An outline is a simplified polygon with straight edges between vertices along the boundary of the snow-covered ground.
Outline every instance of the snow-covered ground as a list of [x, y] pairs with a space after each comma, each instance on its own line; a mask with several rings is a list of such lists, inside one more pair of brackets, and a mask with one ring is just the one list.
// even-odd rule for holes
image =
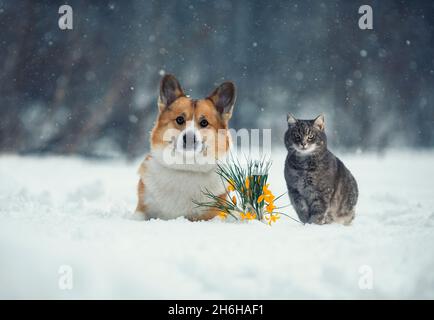
[[[295, 298], [434, 298], [434, 153], [391, 152], [381, 157], [374, 155], [340, 155], [342, 159], [352, 171], [359, 183], [360, 195], [356, 219], [351, 227], [337, 225], [303, 226], [283, 217], [272, 228], [259, 222], [239, 223], [217, 220], [193, 223], [183, 219], [171, 221], [137, 221], [129, 219], [136, 202], [137, 163], [85, 160], [78, 158], [49, 157], [43, 158], [0, 155], [0, 298], [196, 298], [280, 299]], [[285, 191], [283, 172], [284, 151], [272, 155], [271, 189], [277, 194]], [[70, 290], [61, 289], [66, 277], [73, 286]], [[279, 205], [290, 203], [285, 196]], [[286, 213], [296, 216], [290, 206]]]

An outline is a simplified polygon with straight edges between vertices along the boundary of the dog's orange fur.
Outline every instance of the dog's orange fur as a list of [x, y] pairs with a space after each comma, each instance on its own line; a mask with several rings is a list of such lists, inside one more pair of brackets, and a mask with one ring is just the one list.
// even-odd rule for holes
[[[227, 131], [228, 127], [228, 120], [220, 115], [211, 101], [207, 99], [197, 100], [194, 104], [192, 99], [185, 97], [180, 97], [172, 104], [170, 108], [161, 109], [154, 127], [151, 132], [151, 143], [152, 147], [165, 147], [169, 143], [163, 139], [164, 134], [166, 130], [173, 129], [182, 130], [185, 124], [181, 126], [177, 124], [175, 120], [179, 115], [183, 115], [187, 121], [193, 121], [193, 115], [197, 123], [204, 118], [210, 123], [207, 128], [207, 136], [214, 139], [214, 153], [217, 156], [226, 153], [230, 146], [230, 139]], [[144, 197], [145, 187], [142, 179], [139, 179], [138, 186], [138, 204], [135, 210], [146, 214], [146, 206], [144, 202]], [[207, 209], [202, 215], [190, 216], [186, 217], [191, 221], [206, 221], [212, 219], [218, 215], [218, 211], [214, 209]], [[149, 154], [141, 164], [139, 170], [139, 175], [142, 176], [146, 169], [146, 163], [151, 157]], [[226, 135], [218, 140], [217, 135]], [[223, 194], [219, 196], [225, 198], [227, 194]]]
[[[180, 97], [171, 104], [170, 108], [161, 109], [156, 123], [151, 133], [151, 143], [152, 147], [158, 147], [165, 146], [169, 143], [163, 139], [164, 133], [169, 129], [175, 129], [182, 130], [186, 124], [178, 125], [175, 120], [180, 115], [184, 116], [187, 122], [193, 120], [193, 115], [197, 125], [204, 117], [209, 123], [207, 130], [212, 130], [216, 138], [219, 130], [228, 130], [228, 120], [219, 114], [211, 101], [206, 99], [197, 100], [194, 104], [193, 100], [187, 97]], [[224, 148], [219, 152], [226, 152], [229, 147], [229, 138], [225, 132], [221, 132], [226, 135], [225, 145], [219, 148]], [[215, 152], [220, 151], [216, 149]]]
[[[230, 147], [230, 137], [228, 129], [228, 122], [232, 113], [221, 113], [217, 111], [216, 105], [219, 97], [213, 95], [205, 99], [194, 100], [184, 95], [181, 88], [175, 94], [179, 96], [169, 107], [165, 106], [159, 100], [159, 113], [155, 124], [151, 132], [151, 148], [160, 148], [165, 147], [170, 143], [164, 140], [164, 135], [167, 130], [174, 129], [183, 130], [188, 122], [195, 120], [195, 125], [202, 135], [207, 137], [214, 147], [212, 151], [213, 155], [216, 159], [225, 154]], [[136, 211], [143, 213], [146, 218], [146, 204], [144, 203], [145, 185], [142, 178], [146, 170], [146, 163], [152, 158], [149, 154], [140, 166], [139, 173], [141, 177], [138, 183], [138, 202]], [[209, 220], [215, 217], [219, 212], [214, 209], [208, 209], [202, 215], [188, 216], [185, 217], [192, 221]], [[186, 122], [181, 125], [177, 124], [176, 119], [179, 116], [183, 116]], [[200, 128], [200, 121], [204, 119], [208, 120], [208, 126], [205, 128]], [[219, 196], [224, 199], [227, 194], [223, 194]]]
[[[145, 187], [141, 177], [138, 182], [137, 191], [138, 197], [138, 201], [136, 211], [140, 212], [144, 214], [146, 218], [146, 206], [144, 202]], [[188, 216], [186, 218], [191, 221], [204, 221], [211, 220], [219, 214], [218, 210], [212, 208], [203, 211], [205, 212], [202, 215]], [[138, 171], [139, 175], [142, 177], [146, 169], [146, 163], [152, 157], [148, 154], [145, 159], [141, 164]], [[223, 199], [228, 195], [225, 194], [218, 196]]]
[[[141, 178], [139, 178], [137, 189], [138, 201], [136, 209], [137, 212], [146, 213], [146, 206], [143, 201], [144, 197], [145, 190], [145, 186]], [[145, 159], [141, 164], [139, 168], [138, 172], [140, 176], [144, 176], [143, 175], [146, 169], [145, 162], [151, 158], [151, 156], [147, 155]]]
[[[192, 216], [187, 216], [187, 219], [191, 221], [205, 221], [210, 220], [214, 218], [219, 214], [219, 210], [211, 208], [209, 209], [204, 211], [204, 213], [200, 215]], [[225, 194], [223, 194], [219, 196], [220, 198], [225, 199], [227, 195]]]

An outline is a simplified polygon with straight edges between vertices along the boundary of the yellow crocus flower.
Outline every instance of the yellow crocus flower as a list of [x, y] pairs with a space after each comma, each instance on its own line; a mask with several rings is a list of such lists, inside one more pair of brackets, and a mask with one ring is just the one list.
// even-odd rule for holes
[[219, 217], [223, 219], [226, 219], [228, 215], [226, 212], [222, 211], [221, 210], [218, 214]]
[[269, 184], [267, 184], [263, 186], [263, 192], [265, 195], [270, 194], [271, 194], [271, 192], [268, 188]]
[[269, 203], [274, 202], [272, 201], [276, 198], [275, 197], [273, 194], [263, 194], [259, 196], [257, 202], [259, 203], [263, 201], [264, 200]]
[[270, 215], [266, 217], [266, 221], [267, 220], [269, 225], [271, 225], [271, 224], [276, 222], [279, 218], [280, 220], [280, 218], [279, 214], [270, 214]]
[[229, 181], [228, 191], [235, 191], [234, 182], [232, 179], [230, 180]]
[[251, 214], [253, 213], [248, 212], [248, 217], [246, 217], [250, 220], [252, 220], [256, 219], [256, 214]]
[[246, 212], [248, 213], [241, 213], [240, 216], [242, 220], [248, 219], [246, 220], [252, 220], [256, 219], [256, 214], [252, 214], [251, 212]]
[[271, 202], [266, 206], [266, 210], [268, 213], [272, 213], [273, 211], [276, 207], [273, 202]]

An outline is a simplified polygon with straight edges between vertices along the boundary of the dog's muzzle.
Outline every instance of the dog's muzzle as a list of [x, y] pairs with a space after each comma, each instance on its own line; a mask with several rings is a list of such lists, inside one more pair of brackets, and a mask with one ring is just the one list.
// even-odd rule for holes
[[178, 152], [179, 151], [195, 151], [193, 152], [201, 151], [203, 146], [201, 134], [196, 130], [188, 129], [182, 132], [178, 138], [177, 145]]

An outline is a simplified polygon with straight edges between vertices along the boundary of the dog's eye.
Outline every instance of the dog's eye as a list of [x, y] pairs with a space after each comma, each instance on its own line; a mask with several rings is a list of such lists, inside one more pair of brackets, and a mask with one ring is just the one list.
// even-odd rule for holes
[[179, 125], [180, 125], [184, 124], [185, 120], [184, 117], [180, 116], [179, 115], [176, 119], [176, 123]]
[[204, 128], [205, 127], [207, 127], [209, 123], [208, 122], [206, 119], [204, 119], [200, 121], [200, 126]]

